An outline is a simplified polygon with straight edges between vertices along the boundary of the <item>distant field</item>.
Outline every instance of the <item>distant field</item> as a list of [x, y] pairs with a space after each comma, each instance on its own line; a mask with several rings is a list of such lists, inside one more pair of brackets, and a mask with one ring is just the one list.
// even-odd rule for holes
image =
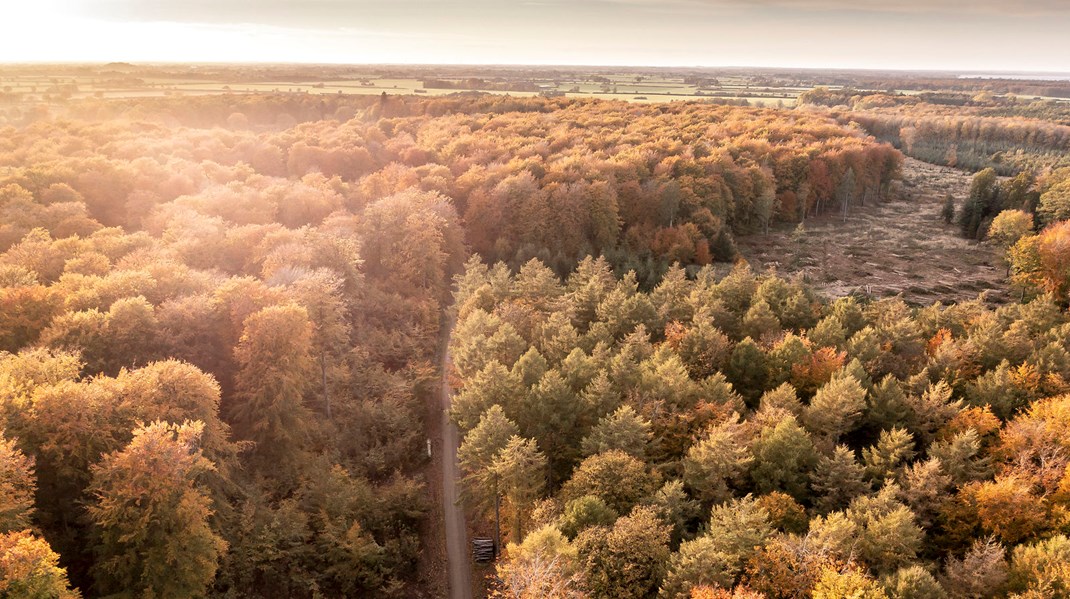
[[[753, 85], [744, 77], [723, 78], [712, 85], [707, 82], [691, 83], [679, 78], [625, 75], [504, 81], [492, 80], [489, 85], [468, 87], [459, 79], [441, 78], [457, 87], [450, 88], [425, 87], [423, 79], [366, 77], [340, 80], [287, 80], [231, 81], [215, 78], [179, 78], [147, 77], [130, 80], [85, 76], [52, 77], [15, 75], [4, 76], [0, 71], [0, 89], [7, 97], [6, 104], [53, 103], [86, 98], [111, 98], [238, 93], [287, 93], [368, 95], [386, 92], [390, 94], [440, 96], [464, 90], [525, 97], [543, 94], [571, 97], [595, 97], [637, 102], [660, 102], [686, 100], [745, 100], [753, 104], [793, 106], [797, 97], [809, 87], [774, 87]], [[528, 86], [530, 90], [502, 89], [510, 84]]]

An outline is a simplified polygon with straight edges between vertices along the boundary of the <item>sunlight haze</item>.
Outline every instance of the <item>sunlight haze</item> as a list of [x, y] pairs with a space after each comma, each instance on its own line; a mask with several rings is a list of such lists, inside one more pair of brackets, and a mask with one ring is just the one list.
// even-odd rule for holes
[[363, 0], [314, 0], [310, 2], [230, 0], [209, 1], [49, 0], [42, 2], [8, 2], [4, 10], [9, 32], [0, 40], [0, 62], [82, 62], [86, 61], [479, 64], [637, 65], [650, 66], [745, 66], [1062, 71], [1070, 69], [1065, 59], [1070, 48], [1065, 32], [1070, 25], [1070, 6], [1051, 0], [1016, 2], [901, 2], [822, 0], [506, 0], [396, 0], [388, 3]]

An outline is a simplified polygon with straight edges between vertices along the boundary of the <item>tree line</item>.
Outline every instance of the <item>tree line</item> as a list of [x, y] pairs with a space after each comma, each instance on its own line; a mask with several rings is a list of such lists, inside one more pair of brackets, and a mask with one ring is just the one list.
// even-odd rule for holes
[[848, 88], [837, 90], [819, 87], [802, 94], [798, 101], [808, 110], [819, 107], [818, 112], [830, 114], [843, 123], [857, 123], [872, 135], [895, 146], [906, 154], [927, 162], [977, 171], [992, 167], [999, 175], [1013, 176], [1023, 171], [1035, 172], [1068, 166], [1066, 157], [1070, 147], [1070, 106], [1065, 102], [1050, 100], [1024, 100], [1009, 96], [993, 96], [987, 92], [908, 95], [877, 92], [861, 92]]
[[[281, 202], [277, 218], [291, 227], [344, 206], [352, 210], [412, 186], [449, 197], [464, 221], [470, 248], [490, 260], [504, 260], [516, 267], [535, 255], [565, 275], [586, 254], [603, 254], [622, 270], [634, 270], [650, 285], [672, 261], [698, 266], [736, 258], [733, 235], [763, 231], [774, 222], [796, 222], [822, 212], [841, 212], [883, 196], [899, 171], [901, 156], [895, 149], [823, 116], [691, 103], [651, 106], [604, 101], [473, 96], [436, 99], [401, 97], [352, 99], [348, 97], [250, 96], [88, 103], [74, 110], [86, 121], [40, 123], [15, 131], [4, 147], [13, 166], [33, 160], [35, 182], [24, 182], [32, 193], [39, 184], [62, 182], [81, 194], [93, 215], [105, 224], [141, 229], [155, 207], [180, 198], [179, 205], [198, 204], [213, 215], [242, 224], [262, 224], [276, 217], [271, 210], [250, 211], [254, 196], [266, 194]], [[69, 173], [52, 171], [63, 145], [89, 140], [105, 149], [92, 155], [65, 160]], [[220, 165], [211, 173], [195, 167], [170, 168], [175, 152]], [[127, 130], [122, 140], [108, 144], [125, 119], [148, 119], [134, 139]], [[11, 215], [12, 237], [25, 233], [37, 217]], [[301, 179], [300, 193], [276, 188], [277, 178]], [[47, 135], [55, 145], [30, 143]], [[175, 119], [197, 128], [174, 127]]]

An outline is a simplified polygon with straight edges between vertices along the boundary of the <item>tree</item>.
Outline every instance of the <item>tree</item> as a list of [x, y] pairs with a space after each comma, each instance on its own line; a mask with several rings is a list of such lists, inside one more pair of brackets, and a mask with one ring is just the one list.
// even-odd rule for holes
[[1034, 593], [1038, 596], [1051, 597], [1060, 597], [1070, 595], [1070, 540], [1064, 535], [1057, 535], [1049, 539], [1042, 540], [1026, 545], [1020, 545], [1013, 550], [1010, 567], [1009, 586], [1013, 591], [1025, 593]]
[[41, 334], [48, 326], [58, 311], [59, 297], [52, 288], [34, 284], [36, 278], [28, 278], [20, 285], [0, 283], [0, 351], [15, 352], [37, 340]]
[[982, 233], [981, 229], [982, 223], [991, 216], [999, 209], [998, 202], [999, 187], [997, 173], [991, 168], [986, 168], [975, 175], [972, 181], [968, 196], [961, 209], [959, 217], [959, 222], [963, 235], [968, 238], [975, 239]]
[[690, 595], [691, 599], [766, 599], [766, 596], [742, 586], [738, 586], [731, 591], [724, 589], [705, 586], [693, 587]]
[[524, 392], [523, 386], [516, 373], [512, 372], [495, 359], [465, 381], [465, 386], [451, 400], [451, 417], [463, 432], [474, 428], [487, 410], [496, 405], [503, 410], [507, 408], [515, 412], [518, 399]]
[[808, 429], [827, 443], [835, 443], [841, 435], [851, 432], [860, 421], [865, 406], [866, 391], [854, 376], [844, 373], [835, 377], [819, 389], [803, 415], [803, 422]]
[[899, 489], [894, 485], [886, 485], [874, 496], [861, 496], [854, 499], [845, 514], [858, 528], [858, 555], [877, 572], [883, 574], [889, 573], [912, 562], [921, 548], [925, 532], [917, 526], [914, 514], [898, 500]]
[[619, 515], [605, 504], [601, 498], [591, 495], [587, 495], [568, 502], [565, 506], [563, 512], [558, 520], [558, 528], [568, 538], [573, 539], [585, 529], [594, 526], [610, 526], [615, 522]]
[[1048, 526], [1046, 505], [1044, 498], [1036, 496], [1030, 481], [1013, 474], [1000, 476], [992, 481], [971, 483], [963, 487], [960, 493], [962, 497], [975, 511], [982, 528], [1005, 542], [1016, 543], [1032, 536]]
[[577, 457], [577, 444], [569, 441], [579, 436], [577, 429], [582, 404], [576, 400], [576, 395], [567, 384], [559, 371], [550, 369], [542, 377], [522, 398], [518, 407], [516, 421], [522, 433], [537, 440], [550, 464], [551, 482], [555, 483], [564, 477]]
[[344, 375], [344, 369], [340, 363], [344, 360], [344, 353], [349, 345], [352, 331], [347, 318], [347, 307], [342, 295], [344, 279], [328, 269], [320, 269], [296, 282], [293, 287], [299, 303], [305, 307], [314, 326], [312, 344], [320, 372], [320, 390], [323, 400], [322, 404], [324, 413], [329, 420], [332, 416], [331, 401], [332, 389], [339, 386], [339, 381]]
[[763, 428], [751, 449], [754, 459], [750, 474], [755, 490], [760, 493], [767, 493], [773, 491], [782, 491], [800, 500], [806, 499], [810, 472], [818, 460], [810, 436], [797, 422], [794, 416], [788, 415], [772, 426], [767, 425]]
[[151, 363], [137, 370], [124, 370], [115, 378], [119, 391], [119, 408], [130, 422], [149, 422], [157, 420], [172, 422], [195, 420], [204, 423], [204, 430], [200, 442], [206, 456], [215, 463], [219, 475], [229, 478], [232, 470], [237, 466], [239, 447], [229, 439], [231, 430], [220, 418], [220, 387], [214, 378], [192, 365], [174, 360]]
[[863, 450], [863, 459], [868, 477], [880, 485], [887, 481], [895, 480], [900, 471], [915, 456], [913, 435], [903, 429], [896, 428], [889, 430], [882, 431], [876, 445]]
[[507, 446], [512, 438], [519, 436], [519, 430], [513, 422], [508, 419], [500, 406], [494, 404], [481, 417], [478, 425], [466, 434], [457, 454], [458, 463], [465, 476], [463, 482], [467, 492], [476, 497], [479, 503], [493, 502], [493, 497], [499, 491], [493, 467], [502, 450]]
[[952, 487], [952, 477], [945, 473], [940, 459], [931, 456], [928, 460], [916, 462], [906, 469], [901, 478], [901, 498], [912, 510], [921, 525], [926, 528], [930, 528], [936, 520], [939, 514], [943, 512], [945, 505], [949, 498]]
[[36, 491], [36, 484], [33, 468], [34, 461], [17, 449], [15, 440], [6, 440], [0, 430], [0, 533], [6, 533], [25, 529], [29, 527], [34, 505], [34, 495]]
[[735, 346], [725, 369], [725, 374], [735, 389], [749, 401], [756, 401], [766, 389], [769, 375], [766, 356], [750, 337], [746, 337]]
[[582, 444], [583, 453], [589, 456], [594, 454], [612, 450], [619, 450], [639, 458], [644, 458], [646, 451], [646, 445], [652, 437], [650, 422], [639, 416], [631, 406], [622, 406], [612, 414], [601, 419], [588, 436], [583, 439]]
[[999, 596], [1008, 578], [1008, 570], [1005, 558], [1005, 548], [992, 538], [975, 539], [963, 557], [949, 557], [945, 566], [944, 585], [953, 599], [980, 599]]
[[1004, 210], [994, 218], [988, 230], [987, 237], [992, 242], [1001, 250], [1004, 260], [1007, 264], [1007, 274], [1010, 274], [1011, 263], [1009, 257], [1009, 250], [1022, 238], [1033, 233], [1033, 215], [1021, 210]]
[[768, 304], [763, 300], [759, 299], [749, 307], [742, 321], [742, 330], [743, 334], [750, 338], [760, 340], [773, 335], [781, 330], [781, 323]]
[[849, 167], [846, 171], [841, 179], [840, 185], [837, 187], [836, 194], [838, 200], [841, 204], [841, 211], [843, 222], [847, 221], [849, 207], [853, 200], [856, 191], [857, 183], [857, 177], [854, 168]]
[[581, 591], [581, 581], [578, 570], [578, 557], [576, 548], [553, 526], [548, 525], [527, 535], [521, 544], [509, 543], [506, 552], [507, 558], [500, 561], [496, 567], [497, 574], [501, 581], [500, 597], [514, 599], [580, 599], [585, 596]]
[[865, 470], [857, 461], [853, 452], [847, 446], [837, 445], [831, 455], [823, 456], [819, 459], [812, 477], [812, 487], [815, 494], [815, 506], [819, 511], [826, 512], [846, 507], [854, 498], [870, 490], [870, 485], [864, 480]]
[[538, 496], [546, 484], [547, 462], [545, 457], [538, 449], [534, 440], [513, 436], [501, 450], [490, 467], [491, 475], [494, 479], [498, 491], [508, 502], [513, 514], [512, 539], [522, 539], [522, 529], [525, 518], [526, 511]]
[[1036, 242], [1036, 252], [1039, 265], [1039, 273], [1044, 291], [1054, 294], [1057, 299], [1065, 304], [1070, 298], [1070, 220], [1058, 222], [1044, 229], [1039, 235]]
[[660, 595], [665, 598], [686, 596], [695, 586], [710, 585], [731, 588], [739, 578], [745, 564], [764, 543], [772, 532], [769, 516], [758, 500], [748, 496], [742, 499], [737, 499], [713, 508], [706, 533], [695, 540], [684, 542], [677, 553], [673, 555], [666, 578], [661, 587]]
[[618, 513], [627, 513], [641, 500], [656, 490], [656, 478], [648, 470], [643, 462], [632, 456], [618, 450], [612, 450], [607, 452], [593, 455], [583, 460], [575, 470], [570, 478], [562, 487], [561, 496], [566, 499], [577, 499], [588, 494], [602, 499], [607, 506]]
[[812, 595], [813, 599], [887, 599], [887, 595], [878, 582], [869, 577], [857, 567], [849, 567], [842, 571], [832, 568], [826, 568], [814, 588]]
[[680, 542], [693, 523], [697, 521], [701, 510], [700, 503], [690, 498], [686, 492], [682, 480], [672, 480], [667, 482], [648, 500], [647, 504], [654, 508], [662, 519], [672, 526], [671, 547], [678, 547]]
[[632, 513], [617, 520], [612, 528], [596, 527], [587, 529], [576, 540], [587, 587], [594, 596], [615, 599], [653, 597], [659, 587], [670, 555], [668, 547], [670, 527], [660, 520], [655, 511], [648, 507], [638, 507]]
[[950, 224], [954, 220], [955, 212], [955, 200], [952, 195], [948, 194], [945, 199], [941, 209], [940, 216], [945, 224]]
[[895, 573], [882, 578], [882, 584], [891, 599], [946, 599], [948, 594], [932, 574], [920, 565], [899, 568]]
[[198, 445], [203, 429], [203, 423], [193, 422], [177, 425], [156, 422], [134, 431], [134, 438], [124, 450], [107, 454], [93, 469], [93, 481], [89, 489], [92, 502], [88, 510], [97, 540], [95, 550], [97, 558], [93, 571], [100, 592], [121, 596], [190, 597], [203, 596], [215, 576], [219, 560], [228, 544], [210, 528], [211, 500], [199, 484], [200, 477], [213, 469], [212, 464], [202, 456]]
[[1070, 219], [1070, 176], [1054, 184], [1041, 194], [1039, 207], [1036, 211], [1044, 224], [1049, 224], [1059, 221]]
[[446, 294], [450, 276], [459, 270], [464, 255], [463, 236], [453, 204], [441, 194], [410, 188], [373, 203], [366, 208], [361, 229], [365, 241], [361, 250], [370, 276], [391, 281], [391, 287], [403, 293], [411, 293], [415, 290], [426, 290], [433, 294]]
[[0, 595], [13, 598], [38, 599], [79, 599], [81, 595], [70, 587], [65, 569], [58, 566], [60, 556], [54, 552], [45, 540], [35, 537], [29, 530], [18, 532], [11, 532], [0, 534]]
[[730, 418], [709, 428], [704, 437], [689, 449], [683, 465], [685, 483], [704, 501], [714, 503], [726, 500], [730, 495], [730, 485], [739, 480], [754, 459], [743, 438], [744, 432], [737, 413]]
[[311, 388], [314, 370], [311, 341], [312, 327], [305, 309], [292, 304], [265, 308], [247, 318], [241, 339], [234, 353], [240, 368], [236, 378], [236, 396], [230, 411], [236, 433], [242, 438], [255, 442], [257, 454], [263, 459], [263, 464], [292, 464], [303, 444], [308, 431], [310, 413], [303, 403], [304, 396]]

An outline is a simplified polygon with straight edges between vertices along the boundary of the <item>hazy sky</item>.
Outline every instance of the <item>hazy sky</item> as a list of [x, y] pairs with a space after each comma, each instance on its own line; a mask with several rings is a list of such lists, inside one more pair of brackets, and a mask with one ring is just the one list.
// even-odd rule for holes
[[0, 0], [5, 26], [0, 41], [0, 61], [225, 61], [376, 63], [428, 63], [843, 67], [1070, 71], [1070, 0], [110, 0]]

